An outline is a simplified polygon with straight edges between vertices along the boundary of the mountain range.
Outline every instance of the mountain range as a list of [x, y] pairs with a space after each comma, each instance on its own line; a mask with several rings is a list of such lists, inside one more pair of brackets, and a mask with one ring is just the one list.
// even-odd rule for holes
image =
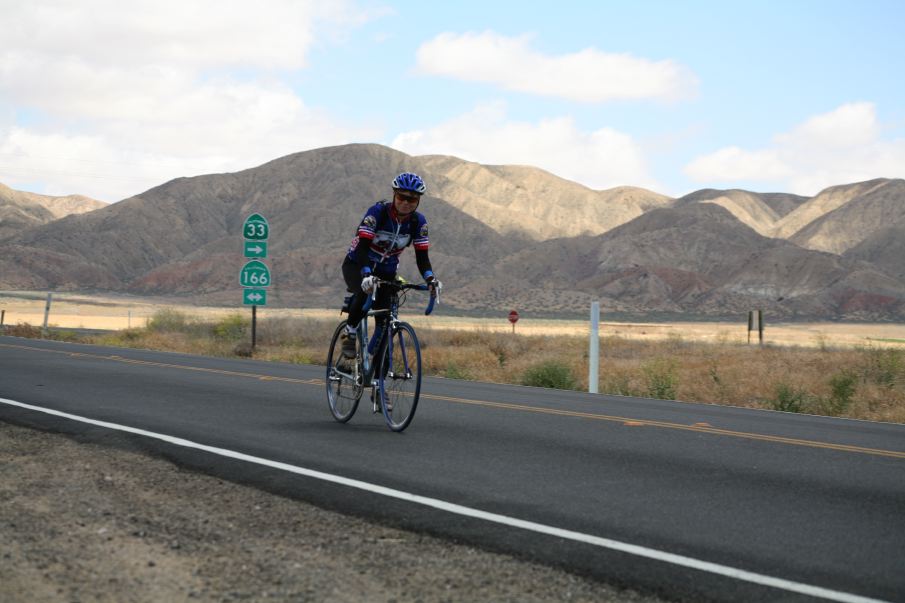
[[[76, 200], [68, 212], [35, 202], [41, 196], [0, 187], [0, 290], [66, 290], [180, 296], [199, 303], [241, 305], [242, 223], [252, 213], [264, 214], [271, 226], [268, 260], [274, 277], [267, 304], [280, 306], [335, 307], [344, 289], [338, 268], [364, 211], [377, 200], [389, 197], [392, 177], [403, 170], [420, 173], [429, 187], [419, 209], [430, 221], [431, 260], [444, 285], [443, 308], [494, 315], [514, 309], [539, 315], [585, 315], [592, 300], [600, 300], [604, 313], [695, 318], [745, 316], [750, 309], [763, 309], [773, 318], [821, 320], [903, 320], [905, 310], [905, 179], [880, 179], [831, 187], [812, 197], [780, 193], [703, 189], [677, 199], [639, 188], [626, 187], [597, 191], [529, 166], [488, 166], [447, 156], [410, 156], [381, 145], [353, 144], [296, 153], [241, 172], [179, 178], [109, 206], [83, 197], [53, 198]], [[404, 253], [401, 274], [417, 276], [412, 252]]]
[[14, 190], [0, 183], [0, 241], [30, 227], [45, 224], [68, 215], [85, 213], [104, 207], [108, 204], [80, 195], [60, 196], [55, 197]]

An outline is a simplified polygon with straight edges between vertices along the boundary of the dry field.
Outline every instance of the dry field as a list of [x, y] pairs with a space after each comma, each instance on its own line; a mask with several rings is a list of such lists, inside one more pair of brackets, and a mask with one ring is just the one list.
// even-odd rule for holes
[[[212, 307], [189, 305], [182, 299], [144, 298], [125, 296], [94, 296], [65, 293], [54, 293], [47, 325], [62, 328], [107, 329], [116, 330], [146, 326], [151, 317], [165, 307], [200, 319], [214, 321], [235, 313], [252, 313], [248, 307]], [[864, 345], [905, 348], [905, 324], [829, 323], [770, 323], [766, 316], [765, 343], [774, 345], [809, 347], [851, 347]], [[601, 337], [613, 336], [638, 341], [667, 341], [678, 338], [686, 341], [731, 344], [748, 342], [747, 317], [740, 317], [738, 323], [720, 322], [636, 323], [608, 322], [604, 313], [601, 319]], [[475, 330], [492, 333], [513, 333], [512, 326], [503, 315], [499, 319], [479, 318], [463, 318], [439, 315], [424, 318], [418, 310], [406, 308], [402, 315], [417, 328], [439, 330]], [[24, 323], [40, 326], [43, 322], [47, 294], [43, 292], [18, 292], [0, 291], [0, 310], [5, 310], [4, 324], [9, 325]], [[523, 315], [515, 327], [515, 334], [529, 336], [588, 336], [588, 321], [545, 319], [536, 319]], [[336, 309], [288, 309], [263, 307], [258, 309], [258, 319], [295, 318], [338, 321], [340, 317]], [[750, 340], [756, 343], [758, 334], [752, 331]]]
[[[799, 324], [767, 325], [765, 345], [747, 344], [747, 323], [602, 324], [598, 389], [601, 393], [710, 403], [905, 423], [905, 325], [834, 324]], [[522, 319], [513, 334], [508, 321], [440, 316], [424, 317], [414, 311], [403, 315], [417, 326], [426, 374], [450, 378], [583, 390], [588, 390], [588, 325], [579, 321]], [[246, 308], [206, 308], [130, 298], [93, 298], [62, 294], [53, 302], [50, 323], [61, 327], [122, 328], [108, 333], [82, 334], [55, 329], [49, 336], [91, 343], [220, 356], [250, 355], [250, 311]], [[340, 317], [337, 310], [296, 310], [262, 309], [258, 312], [257, 345], [253, 353], [257, 359], [322, 365], [327, 344]], [[0, 309], [7, 309], [7, 334], [40, 338], [40, 325], [43, 321], [44, 296], [34, 295], [30, 298], [0, 295]]]

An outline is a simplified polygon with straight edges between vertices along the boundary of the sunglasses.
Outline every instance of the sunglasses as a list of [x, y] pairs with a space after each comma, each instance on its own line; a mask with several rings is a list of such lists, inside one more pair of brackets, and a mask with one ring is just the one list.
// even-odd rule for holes
[[416, 195], [403, 194], [396, 192], [396, 196], [399, 200], [404, 201], [410, 203], [416, 203], [420, 200], [420, 196]]

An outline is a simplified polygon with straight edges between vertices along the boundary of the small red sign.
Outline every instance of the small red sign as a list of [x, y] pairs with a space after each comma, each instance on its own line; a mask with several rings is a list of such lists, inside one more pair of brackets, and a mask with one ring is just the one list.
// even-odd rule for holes
[[515, 324], [519, 319], [519, 315], [517, 311], [513, 310], [508, 314], [508, 319], [511, 323]]

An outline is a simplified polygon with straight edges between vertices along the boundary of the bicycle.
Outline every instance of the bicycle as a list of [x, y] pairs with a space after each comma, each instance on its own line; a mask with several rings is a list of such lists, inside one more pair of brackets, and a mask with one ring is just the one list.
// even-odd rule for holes
[[[419, 399], [422, 373], [420, 347], [413, 326], [398, 319], [398, 309], [404, 303], [407, 290], [432, 291], [425, 315], [430, 315], [439, 296], [427, 285], [416, 285], [403, 282], [380, 279], [365, 304], [366, 316], [361, 320], [357, 329], [356, 357], [348, 360], [342, 356], [340, 340], [347, 324], [346, 320], [341, 321], [334, 332], [327, 357], [326, 386], [329, 408], [334, 418], [341, 423], [348, 422], [356, 411], [365, 387], [371, 387], [372, 412], [382, 412], [387, 425], [392, 431], [400, 432], [407, 428], [413, 419]], [[376, 298], [377, 287], [390, 287], [389, 307], [385, 309], [368, 310]], [[367, 331], [367, 317], [375, 317], [375, 336], [369, 341]], [[350, 294], [341, 312], [346, 312], [352, 298]]]

